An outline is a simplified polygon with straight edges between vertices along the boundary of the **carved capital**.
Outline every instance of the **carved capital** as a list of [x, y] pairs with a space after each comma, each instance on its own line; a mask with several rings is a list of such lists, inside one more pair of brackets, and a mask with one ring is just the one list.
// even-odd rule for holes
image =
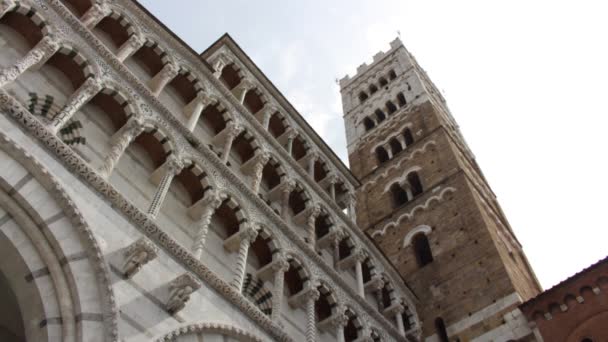
[[244, 129], [241, 125], [231, 121], [227, 125], [225, 129], [227, 130], [227, 136], [229, 139], [233, 139], [237, 137], [243, 130]]
[[142, 237], [127, 247], [124, 253], [125, 260], [122, 271], [127, 278], [132, 277], [136, 273], [147, 263], [157, 257], [158, 247], [146, 237]]
[[184, 166], [181, 160], [174, 155], [172, 154], [167, 157], [167, 158], [165, 162], [166, 171], [171, 174], [176, 175], [184, 168]]
[[143, 39], [139, 34], [134, 34], [130, 36], [126, 42], [126, 43], [134, 49], [137, 49], [144, 45], [145, 41], [144, 37]]
[[284, 256], [278, 256], [277, 259], [272, 262], [272, 268], [273, 272], [286, 272], [289, 268], [290, 264], [289, 263], [285, 258]]
[[344, 328], [348, 323], [349, 321], [349, 317], [344, 313], [336, 313], [329, 324], [336, 329], [340, 328]]
[[171, 63], [166, 63], [160, 72], [161, 73], [161, 77], [165, 79], [171, 79], [178, 75], [178, 68], [174, 65]]
[[251, 226], [246, 226], [241, 234], [242, 234], [241, 238], [242, 240], [240, 241], [244, 241], [250, 244], [254, 242], [258, 235], [258, 230]]
[[169, 285], [169, 297], [166, 304], [166, 310], [173, 314], [183, 309], [190, 298], [190, 295], [201, 287], [201, 282], [190, 273], [185, 273], [172, 280]]

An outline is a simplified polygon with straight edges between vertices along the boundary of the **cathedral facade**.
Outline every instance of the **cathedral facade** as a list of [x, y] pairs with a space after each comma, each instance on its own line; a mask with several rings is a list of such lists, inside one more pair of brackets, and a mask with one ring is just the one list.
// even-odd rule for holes
[[201, 54], [191, 49], [137, 2], [128, 0], [0, 0], [0, 272], [0, 341], [342, 341], [534, 341], [537, 336], [518, 306], [542, 291], [520, 246], [439, 92], [398, 39], [352, 76], [340, 80], [351, 169], [347, 168], [231, 37], [225, 34]]

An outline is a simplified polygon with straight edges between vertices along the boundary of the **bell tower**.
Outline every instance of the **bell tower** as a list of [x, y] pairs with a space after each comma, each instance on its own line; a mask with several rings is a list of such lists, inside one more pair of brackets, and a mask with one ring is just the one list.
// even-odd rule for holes
[[541, 288], [492, 191], [479, 168], [441, 94], [400, 40], [391, 42], [390, 50], [376, 54], [371, 65], [362, 64], [354, 76], [343, 78], [340, 83], [351, 171], [362, 182], [357, 192], [357, 223], [374, 241], [399, 271], [402, 277], [420, 299], [421, 306], [417, 309], [423, 324], [423, 335], [427, 341], [483, 341], [532, 340], [525, 318], [516, 306], [540, 292]]

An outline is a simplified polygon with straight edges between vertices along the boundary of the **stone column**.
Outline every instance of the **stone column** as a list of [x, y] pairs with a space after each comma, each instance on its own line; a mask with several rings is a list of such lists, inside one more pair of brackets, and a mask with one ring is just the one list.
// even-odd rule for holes
[[237, 291], [241, 292], [246, 269], [247, 257], [248, 251], [250, 246], [255, 240], [257, 236], [258, 232], [252, 227], [248, 227], [245, 231], [239, 234], [243, 234], [240, 242], [236, 266], [231, 286], [237, 290]]
[[316, 243], [316, 221], [321, 211], [320, 207], [317, 204], [312, 210], [310, 216], [308, 216], [307, 221], [308, 235], [309, 243], [313, 248], [313, 250]]
[[240, 134], [243, 129], [243, 128], [235, 124], [229, 123], [229, 125], [224, 129], [228, 129], [227, 134], [222, 152], [222, 160], [225, 165], [228, 161], [230, 152], [234, 139]]
[[233, 90], [234, 95], [239, 101], [242, 105], [244, 102], [245, 97], [247, 93], [247, 92], [255, 87], [253, 83], [247, 79], [243, 79]]
[[5, 69], [0, 70], [0, 88], [11, 82], [15, 81], [20, 75], [31, 68], [34, 68], [42, 65], [59, 50], [59, 42], [51, 36], [47, 35], [40, 40], [27, 54], [16, 62], [13, 66], [4, 68]]
[[153, 219], [157, 216], [161, 208], [172, 181], [175, 176], [183, 169], [183, 165], [179, 159], [173, 155], [169, 155], [167, 159], [162, 167], [165, 169], [165, 173], [162, 178], [158, 186], [154, 196], [147, 212], [148, 216]]
[[283, 295], [284, 287], [284, 274], [289, 268], [289, 263], [285, 260], [283, 256], [279, 256], [277, 261], [273, 261], [274, 280], [273, 285], [273, 291], [272, 310], [271, 317], [272, 321], [278, 324], [280, 323], [282, 308]]
[[287, 217], [289, 206], [289, 197], [291, 193], [295, 187], [295, 182], [293, 181], [287, 181], [282, 190], [281, 209], [281, 217], [284, 219], [288, 218]]
[[263, 175], [263, 170], [268, 161], [269, 161], [270, 157], [268, 154], [263, 154], [255, 165], [253, 174], [252, 189], [255, 194], [258, 194], [261, 182]]
[[199, 92], [195, 98], [184, 108], [184, 113], [188, 118], [187, 126], [190, 131], [193, 131], [200, 117], [202, 112], [206, 106], [210, 104], [210, 100], [204, 92]]
[[343, 313], [339, 313], [337, 317], [334, 319], [333, 324], [336, 330], [336, 337], [338, 342], [345, 342], [344, 329], [348, 323], [349, 320], [347, 315]]
[[196, 258], [200, 260], [205, 243], [209, 228], [210, 223], [213, 215], [215, 211], [220, 205], [222, 200], [219, 195], [215, 193], [211, 193], [209, 199], [205, 208], [203, 209], [200, 220], [198, 222], [198, 231], [193, 244], [193, 253]]
[[314, 179], [314, 171], [315, 163], [318, 157], [317, 155], [314, 155], [310, 157], [308, 161], [308, 166], [307, 170], [309, 175]]
[[335, 202], [336, 198], [336, 189], [335, 185], [336, 185], [338, 179], [337, 175], [333, 174], [328, 175], [329, 185], [330, 194], [329, 194], [332, 200]]
[[148, 82], [148, 87], [156, 98], [161, 93], [164, 88], [172, 79], [176, 77], [178, 73], [178, 69], [170, 63], [168, 63]]
[[332, 243], [334, 250], [334, 254], [333, 258], [334, 263], [334, 267], [337, 267], [337, 263], [338, 263], [340, 259], [339, 246], [340, 241], [342, 237], [340, 233], [336, 234]]
[[363, 282], [362, 263], [364, 259], [365, 256], [361, 253], [360, 252], [357, 256], [356, 265], [355, 263], [356, 277], [358, 294], [363, 298], [365, 298], [364, 284]]
[[263, 127], [268, 130], [269, 126], [269, 123], [270, 119], [274, 113], [275, 113], [279, 110], [275, 107], [271, 107], [265, 110], [262, 122]]
[[297, 132], [295, 131], [291, 131], [288, 136], [287, 144], [286, 148], [289, 155], [290, 154], [291, 156], [292, 152], [293, 142], [296, 136], [297, 136]]
[[129, 37], [128, 40], [121, 45], [116, 53], [116, 58], [123, 62], [131, 56], [143, 46], [146, 41], [139, 36], [135, 34]]
[[118, 137], [113, 140], [108, 153], [105, 157], [103, 163], [98, 171], [103, 178], [109, 178], [114, 168], [126, 149], [133, 140], [142, 133], [144, 129], [143, 122], [135, 118], [131, 118], [117, 133]]
[[57, 133], [81, 108], [103, 89], [103, 85], [100, 80], [93, 78], [88, 78], [70, 97], [63, 109], [52, 118], [48, 126], [53, 133]]
[[353, 192], [349, 192], [346, 197], [347, 203], [348, 213], [352, 221], [356, 223], [356, 213], [355, 209], [356, 205], [356, 196]]
[[405, 329], [402, 316], [404, 313], [404, 309], [402, 308], [396, 313], [395, 317], [398, 330], [401, 335], [405, 336]]
[[11, 0], [3, 0], [1, 1], [0, 2], [0, 18], [2, 18], [2, 17], [13, 9], [14, 9], [15, 5], [16, 5], [15, 1]]
[[307, 295], [306, 308], [307, 321], [306, 326], [306, 342], [316, 342], [316, 333], [317, 327], [316, 329], [315, 307], [315, 303], [320, 297], [320, 292], [316, 289], [311, 289]]
[[94, 3], [85, 14], [81, 17], [81, 21], [83, 25], [92, 30], [97, 24], [111, 13], [111, 10], [108, 5], [104, 2], [105, 3]]

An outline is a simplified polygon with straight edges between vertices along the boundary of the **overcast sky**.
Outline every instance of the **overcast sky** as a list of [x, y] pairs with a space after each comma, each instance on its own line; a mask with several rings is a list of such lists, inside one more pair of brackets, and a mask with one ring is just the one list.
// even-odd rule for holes
[[346, 163], [346, 152], [339, 89], [334, 80], [353, 73], [359, 64], [368, 61], [400, 33], [403, 41], [445, 96], [453, 114], [513, 227], [542, 285], [547, 288], [608, 255], [605, 211], [608, 212], [608, 167], [606, 146], [608, 55], [608, 3], [601, 1], [506, 1], [360, 0], [252, 1], [144, 0], [143, 4], [163, 22], [197, 51], [202, 51], [227, 31]]

